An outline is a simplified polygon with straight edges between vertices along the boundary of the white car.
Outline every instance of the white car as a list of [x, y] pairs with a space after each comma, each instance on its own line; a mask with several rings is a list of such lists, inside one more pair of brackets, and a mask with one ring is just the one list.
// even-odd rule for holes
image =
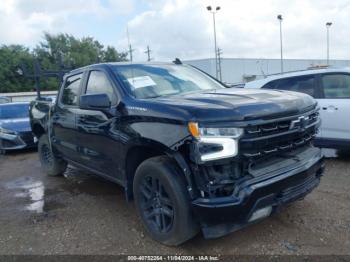
[[320, 113], [322, 122], [320, 131], [315, 142], [317, 146], [329, 148], [346, 149], [350, 149], [350, 68], [344, 68], [340, 69], [332, 68], [327, 68], [323, 69], [312, 69], [285, 73], [281, 74], [271, 75], [263, 79], [246, 83], [245, 88], [260, 88], [286, 90], [300, 92], [313, 96], [317, 100], [320, 107]]

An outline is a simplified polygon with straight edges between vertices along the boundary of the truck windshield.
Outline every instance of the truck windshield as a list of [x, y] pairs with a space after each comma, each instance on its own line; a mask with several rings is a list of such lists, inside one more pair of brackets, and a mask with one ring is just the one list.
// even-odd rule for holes
[[25, 118], [29, 117], [29, 105], [27, 104], [18, 104], [14, 105], [10, 104], [3, 104], [5, 105], [0, 105], [0, 119], [10, 119]]
[[119, 65], [113, 67], [114, 72], [118, 74], [134, 96], [137, 98], [151, 98], [163, 96], [173, 95], [203, 90], [208, 90], [221, 89], [225, 87], [197, 69], [184, 65], [154, 65], [132, 64], [130, 65]]

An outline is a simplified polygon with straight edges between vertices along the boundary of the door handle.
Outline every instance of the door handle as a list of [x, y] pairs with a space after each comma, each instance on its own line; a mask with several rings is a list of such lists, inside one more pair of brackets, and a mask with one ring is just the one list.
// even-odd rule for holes
[[322, 107], [322, 110], [338, 110], [338, 108], [332, 105], [324, 107]]

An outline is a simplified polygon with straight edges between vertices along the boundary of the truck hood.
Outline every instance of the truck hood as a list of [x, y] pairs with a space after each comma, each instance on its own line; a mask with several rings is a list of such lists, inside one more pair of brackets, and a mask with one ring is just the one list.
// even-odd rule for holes
[[229, 88], [225, 89], [210, 90], [170, 96], [153, 99], [153, 103], [159, 103], [165, 106], [165, 111], [169, 110], [184, 113], [188, 113], [187, 120], [209, 122], [236, 121], [241, 121], [259, 119], [268, 119], [288, 116], [298, 114], [312, 109], [316, 107], [317, 103], [311, 96], [301, 93], [285, 91], [254, 89]]

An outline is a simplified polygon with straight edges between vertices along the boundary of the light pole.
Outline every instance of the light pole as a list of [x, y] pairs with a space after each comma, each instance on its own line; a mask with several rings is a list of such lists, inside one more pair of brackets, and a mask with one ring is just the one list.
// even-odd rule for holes
[[217, 52], [217, 46], [216, 33], [216, 29], [215, 16], [216, 12], [220, 10], [220, 6], [215, 7], [215, 9], [214, 10], [211, 6], [207, 6], [207, 10], [212, 13], [213, 17], [214, 34], [214, 50], [215, 58], [216, 78], [218, 78], [218, 69]]
[[280, 24], [280, 57], [281, 69], [281, 73], [283, 73], [283, 52], [282, 37], [282, 19], [283, 21], [282, 15], [278, 15], [277, 18], [279, 20]]
[[329, 65], [329, 31], [330, 27], [332, 24], [332, 22], [328, 22], [326, 23], [327, 33], [327, 65]]

